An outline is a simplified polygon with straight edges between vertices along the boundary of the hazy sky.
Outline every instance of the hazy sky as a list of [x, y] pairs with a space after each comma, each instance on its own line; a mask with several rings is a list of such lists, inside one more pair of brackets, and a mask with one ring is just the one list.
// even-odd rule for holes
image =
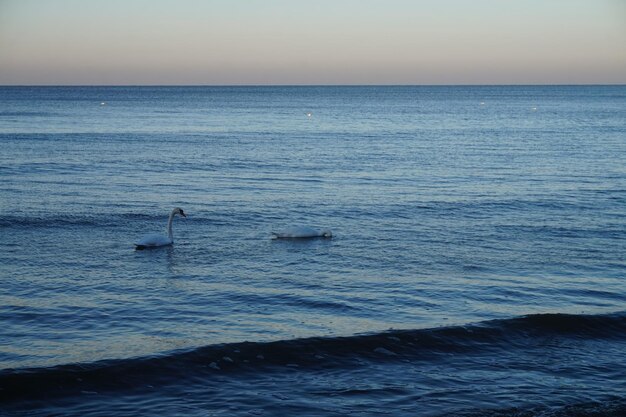
[[513, 84], [626, 83], [626, 0], [231, 0], [0, 0], [0, 84], [381, 84]]

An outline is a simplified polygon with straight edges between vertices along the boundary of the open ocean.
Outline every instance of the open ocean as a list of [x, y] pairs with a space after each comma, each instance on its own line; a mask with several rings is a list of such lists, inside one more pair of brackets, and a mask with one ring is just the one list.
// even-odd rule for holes
[[[626, 415], [626, 86], [585, 86], [395, 87], [0, 87], [0, 416], [431, 416], [573, 417]], [[174, 206], [183, 208], [188, 218], [174, 218], [174, 246], [135, 252], [133, 243], [145, 233], [162, 231]], [[331, 229], [333, 239], [271, 240], [271, 232], [297, 225]]]

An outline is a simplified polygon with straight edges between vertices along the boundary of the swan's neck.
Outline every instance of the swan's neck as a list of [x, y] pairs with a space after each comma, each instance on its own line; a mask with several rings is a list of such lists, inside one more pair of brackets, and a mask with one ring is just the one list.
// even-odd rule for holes
[[173, 219], [175, 214], [176, 213], [172, 212], [169, 217], [167, 225], [167, 231], [169, 240], [173, 242], [173, 236], [172, 227]]

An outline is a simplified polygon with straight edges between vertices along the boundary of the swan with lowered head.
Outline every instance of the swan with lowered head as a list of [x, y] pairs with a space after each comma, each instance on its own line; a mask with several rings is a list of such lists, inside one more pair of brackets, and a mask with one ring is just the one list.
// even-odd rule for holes
[[141, 250], [150, 248], [154, 248], [163, 246], [172, 245], [173, 241], [172, 224], [174, 216], [177, 214], [181, 215], [183, 217], [187, 217], [181, 208], [174, 208], [170, 214], [167, 225], [167, 236], [161, 234], [155, 233], [146, 235], [138, 241], [135, 245], [137, 250]]
[[306, 226], [294, 226], [286, 229], [280, 232], [272, 232], [272, 239], [294, 239], [315, 238], [319, 237], [324, 238], [332, 238], [332, 234], [330, 230], [319, 230]]

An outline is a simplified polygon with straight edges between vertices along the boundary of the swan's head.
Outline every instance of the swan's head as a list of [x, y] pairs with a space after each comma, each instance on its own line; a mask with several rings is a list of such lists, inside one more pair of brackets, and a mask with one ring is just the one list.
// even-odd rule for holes
[[327, 230], [322, 230], [322, 237], [327, 238], [331, 238], [332, 236], [332, 232], [330, 230], [326, 229]]
[[182, 217], [186, 217], [186, 214], [184, 212], [181, 208], [175, 208], [172, 213], [174, 214], [178, 214], [182, 216]]

